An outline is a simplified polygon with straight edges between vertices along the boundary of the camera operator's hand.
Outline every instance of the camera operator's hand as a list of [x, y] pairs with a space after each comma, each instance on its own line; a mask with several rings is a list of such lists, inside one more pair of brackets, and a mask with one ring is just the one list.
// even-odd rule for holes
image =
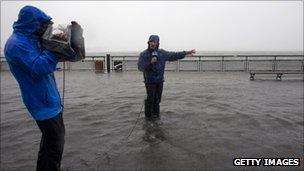
[[153, 65], [156, 61], [157, 63], [157, 56], [156, 58], [155, 56], [151, 58], [151, 62]]
[[73, 21], [71, 21], [71, 24], [76, 26], [80, 26], [79, 27], [81, 26], [77, 23], [79, 22]]

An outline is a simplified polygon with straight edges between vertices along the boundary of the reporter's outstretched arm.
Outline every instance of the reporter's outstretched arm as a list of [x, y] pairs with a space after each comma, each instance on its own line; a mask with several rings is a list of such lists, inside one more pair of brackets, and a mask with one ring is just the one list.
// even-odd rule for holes
[[182, 59], [187, 55], [191, 55], [196, 52], [194, 48], [193, 50], [188, 51], [176, 52], [171, 52], [165, 51], [166, 53], [167, 58], [165, 59], [168, 61], [175, 61], [181, 59]]

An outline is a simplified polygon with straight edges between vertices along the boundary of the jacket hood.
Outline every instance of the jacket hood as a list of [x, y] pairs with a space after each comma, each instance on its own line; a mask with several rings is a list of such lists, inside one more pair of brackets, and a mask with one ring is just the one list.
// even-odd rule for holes
[[159, 42], [159, 36], [157, 35], [150, 35], [148, 42], [153, 41]]
[[20, 11], [18, 17], [18, 19], [15, 23], [14, 21], [13, 27], [14, 31], [30, 34], [34, 33], [41, 25], [43, 23], [51, 20], [52, 18], [44, 13], [44, 12], [37, 8], [32, 6], [24, 6]]

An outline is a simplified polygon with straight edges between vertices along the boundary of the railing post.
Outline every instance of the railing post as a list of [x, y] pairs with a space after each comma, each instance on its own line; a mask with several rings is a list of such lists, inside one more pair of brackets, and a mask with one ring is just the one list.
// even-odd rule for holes
[[273, 66], [274, 64], [273, 69], [273, 71], [276, 71], [277, 69], [277, 65], [276, 56], [274, 56], [274, 61]]
[[68, 71], [71, 71], [71, 63], [72, 62], [68, 61]]
[[111, 70], [114, 71], [114, 62], [115, 60], [113, 56], [110, 57], [111, 61]]
[[110, 69], [111, 64], [110, 66], [111, 61], [110, 57], [111, 58], [110, 54], [107, 54], [106, 56], [107, 68], [107, 72], [110, 73], [111, 67]]
[[122, 66], [122, 71], [125, 71], [125, 56], [123, 57]]
[[106, 56], [103, 56], [104, 61], [103, 62], [104, 67], [103, 65], [105, 71], [106, 66]]
[[199, 62], [198, 67], [199, 67], [198, 70], [200, 73], [201, 69], [201, 56], [199, 56], [199, 60], [198, 64]]
[[244, 71], [247, 72], [248, 72], [248, 56], [245, 56], [245, 66]]
[[[201, 60], [200, 69], [203, 73], [204, 71], [204, 64], [203, 60], [204, 59], [201, 59]], [[205, 57], [202, 56], [202, 58], [203, 58]]]
[[199, 72], [199, 60], [196, 60], [197, 68], [197, 72]]
[[248, 67], [247, 65], [248, 71], [250, 71], [250, 60], [248, 55]]
[[95, 68], [95, 65], [94, 56], [92, 58], [92, 62], [91, 66], [92, 70], [91, 68], [92, 72]]
[[222, 56], [221, 65], [221, 72], [225, 71], [224, 70], [224, 56]]
[[272, 71], [275, 71], [275, 57], [274, 57], [272, 65]]

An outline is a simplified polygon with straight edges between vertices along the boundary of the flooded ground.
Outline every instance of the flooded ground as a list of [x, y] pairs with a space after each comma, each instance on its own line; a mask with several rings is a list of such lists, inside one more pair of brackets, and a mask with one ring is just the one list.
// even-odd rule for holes
[[[244, 72], [178, 72], [167, 72], [161, 107], [161, 120], [156, 122], [145, 122], [144, 113], [140, 113], [145, 95], [145, 89], [141, 73], [134, 71], [105, 74], [96, 74], [91, 71], [74, 71], [66, 73], [65, 107], [63, 115], [66, 127], [66, 140], [62, 163], [62, 170], [211, 170], [241, 170], [245, 169], [252, 170], [285, 170], [296, 169], [300, 170], [304, 167], [233, 167], [233, 158], [239, 157], [250, 158], [256, 157], [261, 158], [266, 157], [275, 158], [292, 157], [303, 158], [303, 77], [295, 76], [283, 77], [283, 81], [275, 81], [274, 77], [258, 78], [254, 81], [249, 81], [249, 74]], [[1, 75], [1, 170], [35, 170], [41, 134], [35, 122], [28, 113], [20, 98], [20, 93], [17, 83], [9, 72], [3, 71]], [[57, 83], [62, 94], [62, 71], [56, 72]], [[134, 126], [132, 134], [128, 136]]]

